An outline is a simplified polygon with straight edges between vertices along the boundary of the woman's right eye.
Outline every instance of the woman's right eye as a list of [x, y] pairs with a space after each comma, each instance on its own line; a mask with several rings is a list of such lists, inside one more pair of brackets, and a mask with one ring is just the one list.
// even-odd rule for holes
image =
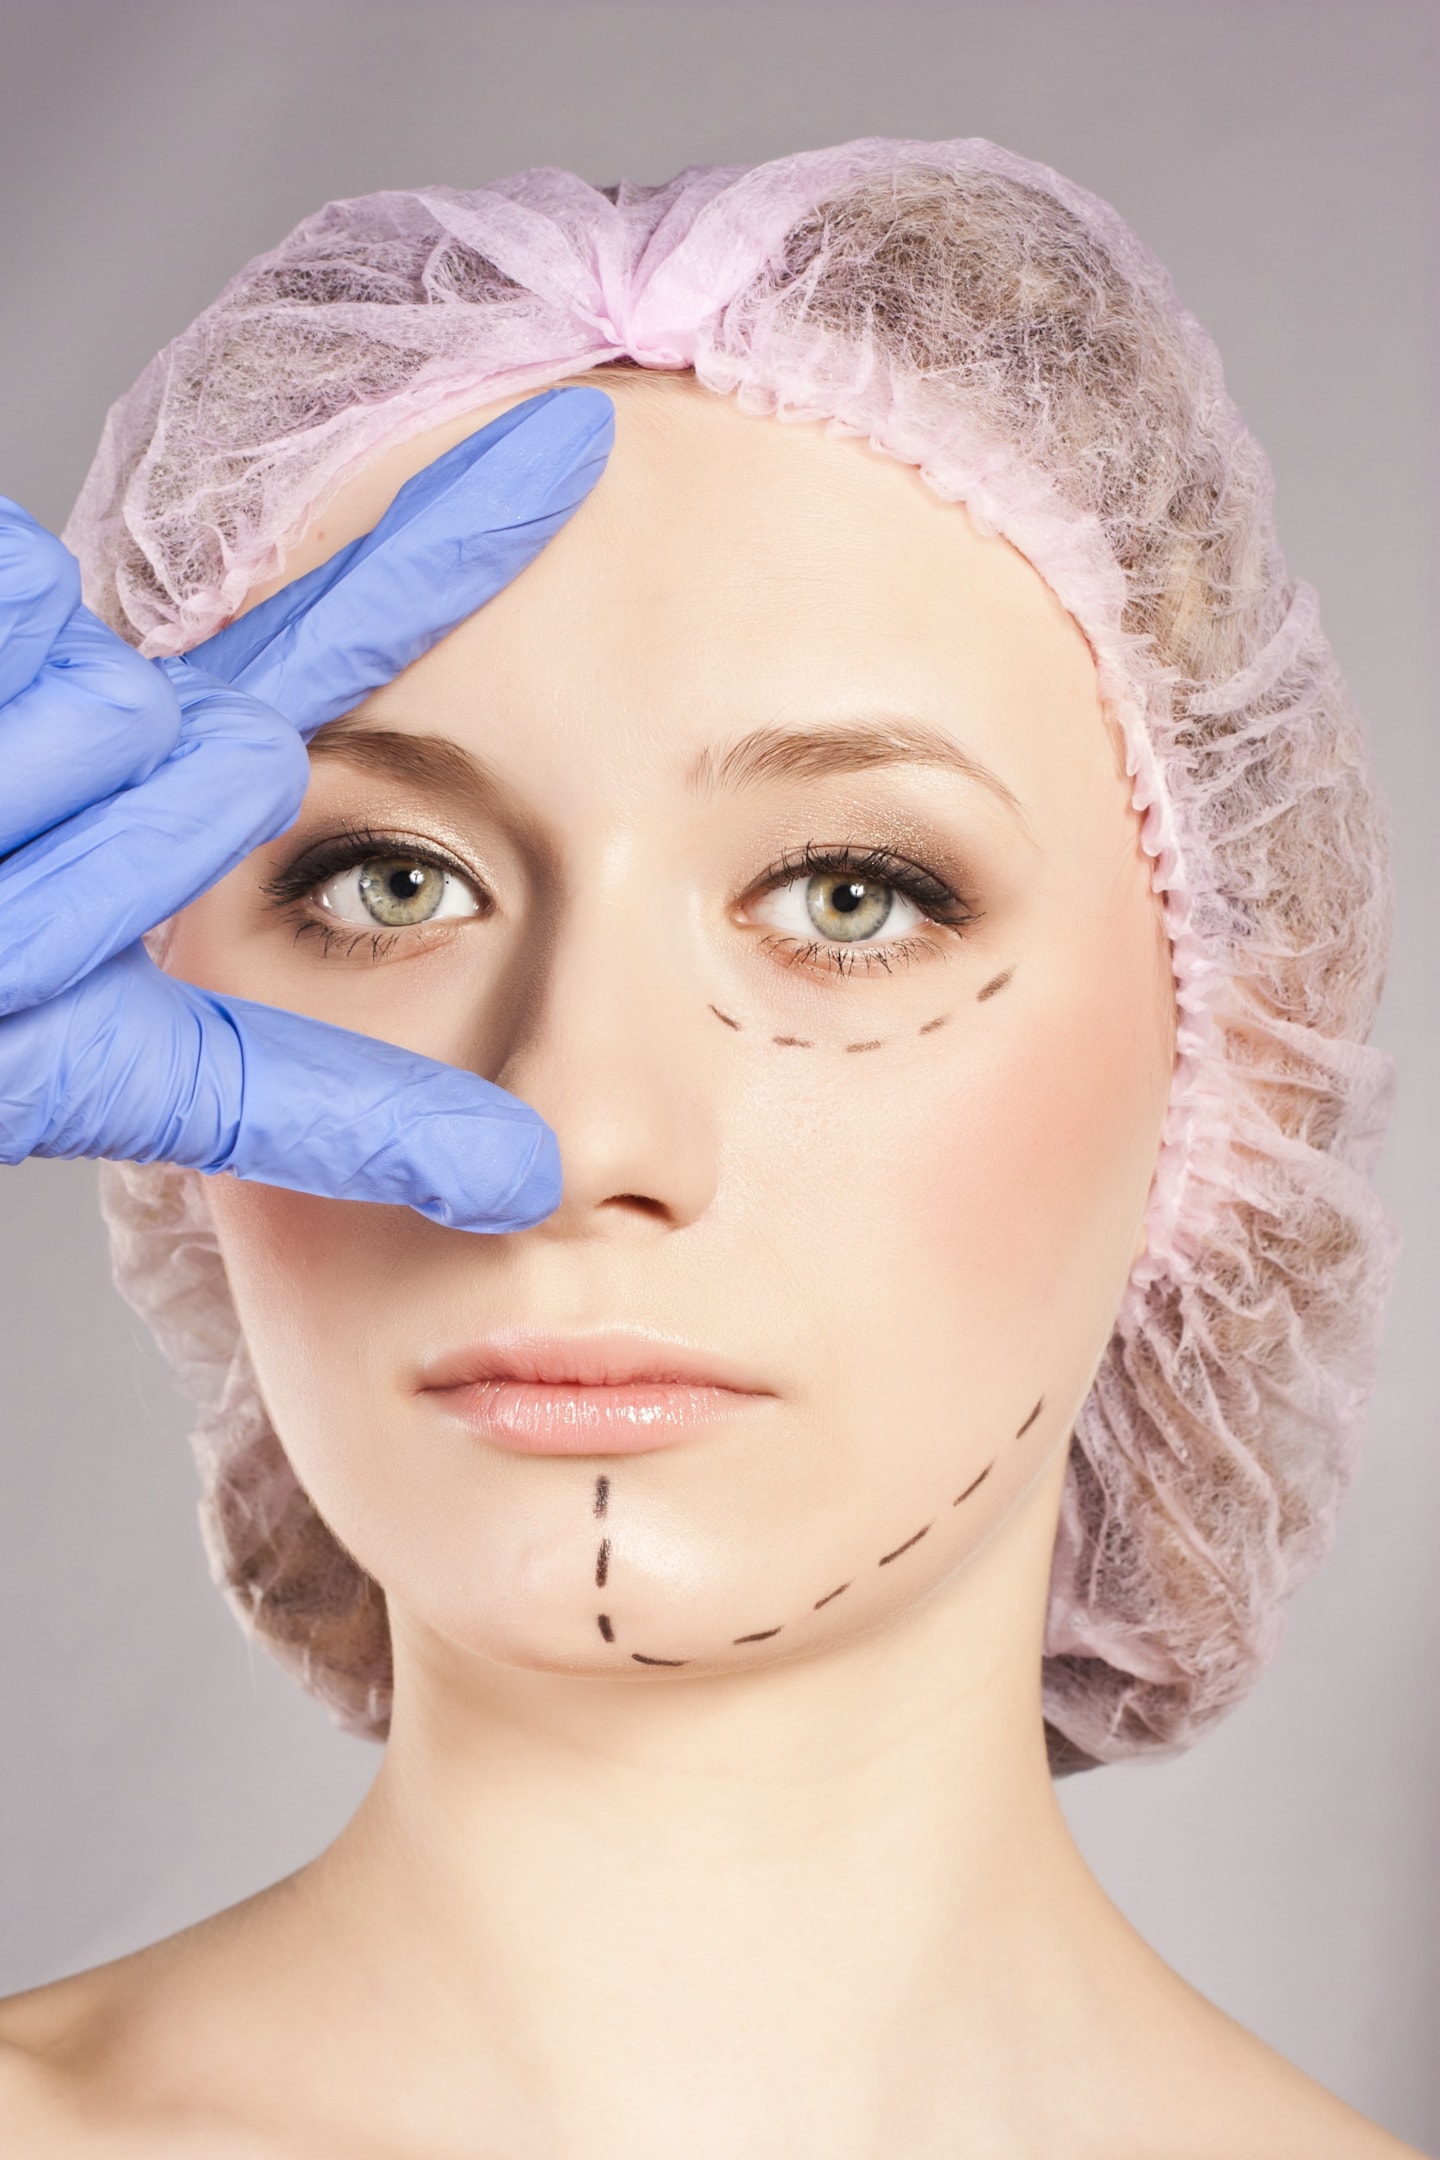
[[325, 914], [347, 925], [395, 930], [426, 923], [478, 916], [483, 910], [482, 901], [469, 882], [451, 870], [412, 855], [376, 855], [354, 864], [314, 889], [314, 902]]

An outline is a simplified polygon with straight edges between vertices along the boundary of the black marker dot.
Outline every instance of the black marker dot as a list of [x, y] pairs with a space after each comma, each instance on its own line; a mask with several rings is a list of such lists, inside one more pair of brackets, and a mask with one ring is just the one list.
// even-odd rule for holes
[[900, 1546], [880, 1558], [876, 1565], [882, 1566], [886, 1565], [909, 1550], [921, 1540], [933, 1525], [926, 1525]]
[[598, 1627], [603, 1640], [608, 1644], [614, 1641], [614, 1630], [610, 1618], [602, 1613], [598, 1618]]
[[734, 1639], [734, 1646], [738, 1646], [768, 1640], [776, 1636], [783, 1630], [778, 1626], [771, 1629], [750, 1634]]
[[606, 1587], [611, 1547], [611, 1541], [607, 1538], [601, 1541], [597, 1554], [595, 1574], [596, 1587]]

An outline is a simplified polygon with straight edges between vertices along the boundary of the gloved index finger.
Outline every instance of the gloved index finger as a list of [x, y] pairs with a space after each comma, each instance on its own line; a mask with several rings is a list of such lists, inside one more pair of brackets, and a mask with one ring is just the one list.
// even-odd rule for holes
[[401, 672], [512, 580], [577, 509], [603, 471], [613, 440], [613, 405], [601, 391], [582, 387], [541, 393], [462, 441], [407, 482], [375, 529], [193, 650], [187, 660], [273, 706], [307, 736]]

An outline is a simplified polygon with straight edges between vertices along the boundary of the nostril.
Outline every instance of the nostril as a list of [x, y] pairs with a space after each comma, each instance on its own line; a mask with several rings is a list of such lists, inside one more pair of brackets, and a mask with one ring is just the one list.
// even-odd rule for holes
[[645, 1195], [626, 1193], [609, 1196], [601, 1205], [608, 1208], [617, 1208], [635, 1212], [653, 1220], [669, 1220], [671, 1211], [664, 1203]]

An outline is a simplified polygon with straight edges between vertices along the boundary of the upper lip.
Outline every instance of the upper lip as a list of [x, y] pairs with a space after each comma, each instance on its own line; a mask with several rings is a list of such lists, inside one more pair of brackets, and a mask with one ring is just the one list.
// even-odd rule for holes
[[769, 1396], [777, 1391], [740, 1364], [660, 1334], [614, 1331], [567, 1335], [510, 1330], [438, 1357], [424, 1367], [418, 1383], [420, 1392], [502, 1381], [543, 1386], [611, 1387], [648, 1384], [719, 1388]]

